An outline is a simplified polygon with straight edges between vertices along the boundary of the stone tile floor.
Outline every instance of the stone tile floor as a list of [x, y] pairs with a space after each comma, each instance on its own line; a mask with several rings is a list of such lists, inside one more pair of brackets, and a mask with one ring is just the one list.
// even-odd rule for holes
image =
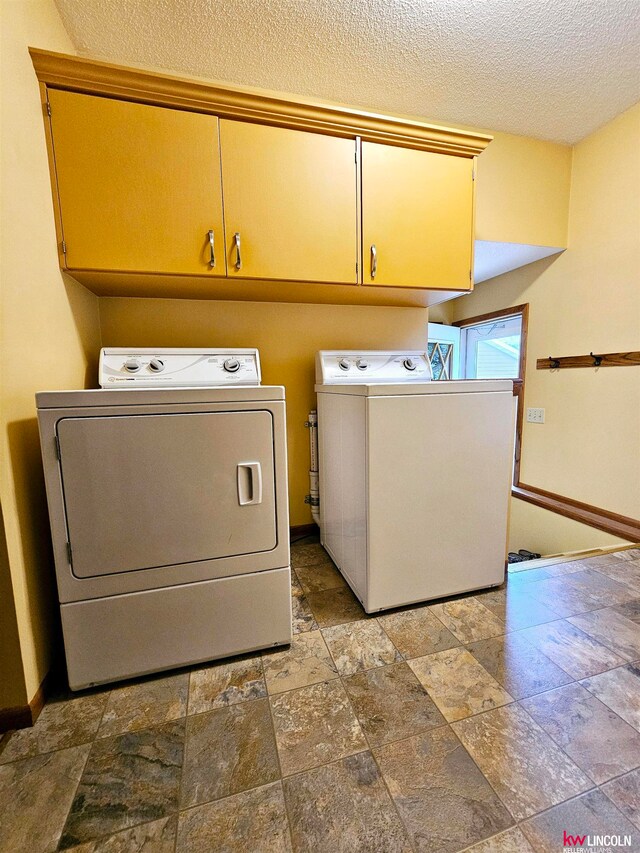
[[292, 646], [73, 696], [63, 695], [48, 702], [34, 728], [5, 735], [0, 746], [0, 850], [21, 853], [73, 850], [77, 853], [173, 853], [287, 851], [394, 853], [400, 851], [499, 853], [561, 851], [564, 832], [632, 835], [631, 850], [640, 850], [640, 549], [510, 573], [503, 587], [368, 617], [321, 547], [314, 543], [292, 547], [295, 634]]

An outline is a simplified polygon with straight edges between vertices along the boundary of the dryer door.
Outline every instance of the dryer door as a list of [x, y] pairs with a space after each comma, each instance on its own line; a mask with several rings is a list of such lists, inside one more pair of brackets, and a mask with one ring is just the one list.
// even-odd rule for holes
[[272, 414], [268, 411], [229, 412], [68, 418], [58, 421], [57, 430], [60, 449], [63, 493], [74, 576], [86, 578], [272, 550], [277, 545]]

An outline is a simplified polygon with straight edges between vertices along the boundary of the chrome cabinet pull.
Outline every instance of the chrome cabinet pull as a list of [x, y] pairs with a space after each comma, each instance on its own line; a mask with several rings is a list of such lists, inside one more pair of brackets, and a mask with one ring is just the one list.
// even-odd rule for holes
[[216, 263], [215, 258], [214, 237], [214, 233], [213, 229], [208, 231], [208, 236], [210, 248], [210, 257], [209, 264], [210, 268], [214, 268]]
[[374, 279], [377, 273], [377, 252], [376, 245], [372, 243], [371, 248], [371, 278]]
[[234, 235], [234, 242], [237, 255], [235, 265], [235, 269], [239, 271], [242, 265], [241, 256], [241, 252], [240, 233], [236, 232]]

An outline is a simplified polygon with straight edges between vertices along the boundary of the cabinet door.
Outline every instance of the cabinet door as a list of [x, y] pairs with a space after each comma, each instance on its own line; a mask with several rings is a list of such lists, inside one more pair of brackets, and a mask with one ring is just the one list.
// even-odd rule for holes
[[[49, 90], [53, 144], [63, 234], [66, 245], [66, 264], [69, 269], [113, 270], [225, 276], [225, 269], [218, 117], [63, 91]], [[211, 249], [209, 231], [213, 231], [215, 266], [211, 266]]]
[[466, 158], [364, 142], [362, 146], [363, 272], [363, 283], [390, 286], [460, 290], [471, 289], [473, 206], [473, 160]]
[[229, 276], [280, 280], [357, 283], [357, 209], [355, 140], [337, 138], [311, 133], [222, 119], [220, 123], [228, 269]]

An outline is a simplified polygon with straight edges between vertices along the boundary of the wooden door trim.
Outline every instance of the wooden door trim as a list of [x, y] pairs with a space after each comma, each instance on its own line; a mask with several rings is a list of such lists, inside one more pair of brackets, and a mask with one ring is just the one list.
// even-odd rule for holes
[[349, 138], [360, 136], [363, 140], [471, 158], [482, 152], [493, 139], [490, 135], [438, 126], [416, 121], [298, 97], [291, 98], [262, 91], [232, 87], [117, 65], [105, 62], [52, 52], [30, 47], [29, 51], [39, 81], [50, 87], [155, 105], [212, 114], [222, 117]]
[[452, 322], [451, 325], [460, 328], [464, 328], [468, 326], [489, 322], [495, 319], [500, 319], [506, 317], [514, 316], [520, 314], [528, 314], [529, 303], [519, 305], [494, 311], [488, 312], [484, 314]]

